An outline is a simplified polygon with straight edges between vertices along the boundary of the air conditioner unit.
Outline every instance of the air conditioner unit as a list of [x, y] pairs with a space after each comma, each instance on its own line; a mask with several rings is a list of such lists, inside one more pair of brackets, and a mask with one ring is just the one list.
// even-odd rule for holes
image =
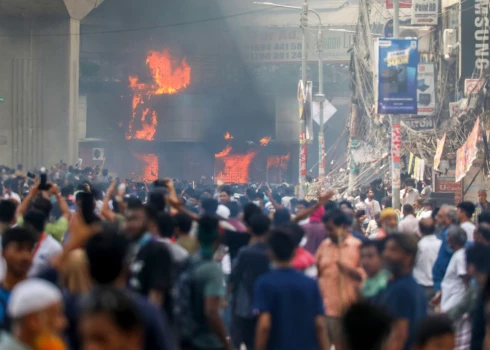
[[431, 44], [432, 27], [425, 26], [424, 27], [400, 26], [399, 33], [399, 38], [418, 38], [418, 52], [431, 52], [430, 42]]
[[104, 149], [102, 148], [93, 148], [92, 151], [93, 160], [103, 160], [104, 158]]
[[457, 42], [457, 34], [455, 29], [445, 29], [443, 33], [443, 50], [444, 56], [447, 60], [448, 59], [453, 56], [455, 56], [457, 51], [456, 50], [459, 45]]

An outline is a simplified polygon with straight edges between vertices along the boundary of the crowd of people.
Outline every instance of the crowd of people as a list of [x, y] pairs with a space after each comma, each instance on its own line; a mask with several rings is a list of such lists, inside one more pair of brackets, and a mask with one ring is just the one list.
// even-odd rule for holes
[[419, 191], [412, 179], [407, 179], [401, 194], [402, 209], [393, 208], [390, 192], [380, 195], [375, 188], [365, 188], [355, 197], [340, 198], [330, 189], [311, 201], [296, 198], [294, 188], [285, 184], [272, 188], [267, 184], [237, 185], [233, 184], [199, 185], [167, 179], [150, 183], [113, 179], [103, 167], [76, 169], [61, 162], [39, 174], [24, 173], [21, 165], [15, 170], [1, 167], [0, 231], [2, 255], [0, 261], [0, 350], [158, 350], [162, 349], [203, 350], [253, 349], [258, 350], [397, 350], [490, 349], [490, 246], [490, 209], [485, 190], [479, 192], [478, 203], [462, 202], [455, 206], [446, 204], [439, 206], [431, 201], [429, 184]]

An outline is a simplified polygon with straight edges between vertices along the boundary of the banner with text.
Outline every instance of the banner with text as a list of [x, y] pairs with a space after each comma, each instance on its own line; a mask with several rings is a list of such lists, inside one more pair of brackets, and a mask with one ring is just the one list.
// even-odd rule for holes
[[435, 84], [434, 63], [427, 63], [418, 65], [417, 80], [417, 115], [421, 116], [425, 116], [432, 115], [435, 111], [436, 106], [435, 95]]
[[436, 152], [434, 158], [434, 162], [433, 167], [435, 171], [437, 171], [439, 166], [445, 143], [446, 138], [446, 134], [445, 133], [441, 140], [438, 139], [437, 141], [437, 145]]
[[412, 8], [411, 25], [437, 25], [438, 21], [438, 0], [412, 0]]
[[[399, 7], [402, 8], [411, 8], [412, 6], [412, 0], [399, 0]], [[393, 0], [386, 0], [385, 5], [386, 3], [386, 9], [393, 9], [394, 5], [394, 4]]]
[[418, 50], [418, 43], [417, 39], [404, 39], [380, 38], [378, 41], [378, 63], [377, 68], [378, 72], [378, 95], [377, 112], [380, 114], [417, 114], [417, 74], [419, 57]]
[[478, 151], [477, 145], [480, 133], [480, 118], [478, 117], [476, 121], [473, 129], [468, 138], [461, 148], [458, 149], [456, 159], [456, 168], [455, 181], [458, 182], [462, 180], [471, 167], [474, 160], [476, 159]]

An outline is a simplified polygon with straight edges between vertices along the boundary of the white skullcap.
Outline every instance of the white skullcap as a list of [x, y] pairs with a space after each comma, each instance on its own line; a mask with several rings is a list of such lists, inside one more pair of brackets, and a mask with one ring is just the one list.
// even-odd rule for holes
[[61, 301], [62, 301], [62, 295], [58, 288], [52, 284], [44, 280], [36, 278], [32, 278], [21, 282], [13, 288], [7, 307], [9, 316], [14, 319], [18, 319], [30, 314], [41, 311]]
[[220, 204], [217, 209], [216, 214], [221, 217], [225, 219], [228, 219], [230, 216], [230, 212], [229, 208], [224, 205]]

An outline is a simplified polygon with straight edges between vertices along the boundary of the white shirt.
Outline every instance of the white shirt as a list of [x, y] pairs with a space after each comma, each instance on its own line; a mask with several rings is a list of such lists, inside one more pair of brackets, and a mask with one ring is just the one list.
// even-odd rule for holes
[[[373, 215], [374, 215], [381, 212], [381, 208], [379, 202], [376, 200], [369, 201], [369, 199], [366, 199], [365, 202], [366, 206], [371, 206], [371, 208], [374, 208], [374, 212]], [[373, 201], [374, 203], [374, 204], [372, 203]]]
[[168, 248], [174, 262], [179, 264], [185, 262], [189, 256], [189, 253], [184, 248], [177, 244], [173, 243], [170, 239], [166, 238], [161, 238], [157, 241], [164, 243], [167, 248]]
[[400, 200], [402, 205], [408, 204], [413, 205], [418, 198], [420, 197], [419, 192], [417, 189], [413, 188], [404, 198], [405, 190], [406, 189], [401, 190], [400, 193]]
[[473, 242], [474, 240], [474, 231], [476, 226], [472, 222], [468, 221], [463, 223], [459, 226], [466, 232], [467, 236], [467, 241], [469, 242]]
[[418, 233], [418, 229], [419, 221], [411, 214], [403, 218], [403, 220], [399, 223], [398, 228], [399, 231], [403, 233], [410, 234], [416, 234]]
[[423, 236], [418, 243], [418, 250], [415, 262], [413, 273], [414, 278], [417, 282], [419, 284], [425, 287], [429, 287], [433, 286], [433, 282], [432, 269], [434, 264], [437, 259], [438, 254], [442, 241], [433, 234], [431, 235]]
[[467, 274], [465, 255], [465, 249], [462, 248], [454, 253], [450, 261], [443, 279], [441, 285], [442, 298], [441, 301], [441, 312], [445, 312], [449, 310], [457, 304], [461, 300], [464, 295], [466, 289], [462, 277]]
[[430, 218], [432, 215], [432, 210], [425, 210], [423, 211], [422, 211], [418, 217], [418, 221], [419, 220], [426, 218]]
[[28, 273], [28, 277], [32, 277], [37, 275], [44, 270], [50, 266], [50, 262], [54, 256], [59, 255], [62, 251], [62, 247], [60, 243], [49, 234], [46, 234], [44, 239], [40, 243], [40, 244], [35, 253], [33, 258], [32, 265]]

